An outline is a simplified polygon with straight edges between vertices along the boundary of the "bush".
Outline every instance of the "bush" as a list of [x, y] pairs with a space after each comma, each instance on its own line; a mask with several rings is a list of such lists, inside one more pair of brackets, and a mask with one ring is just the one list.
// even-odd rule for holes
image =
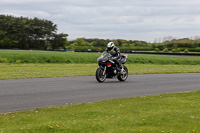
[[175, 53], [176, 51], [176, 49], [172, 49], [172, 52]]
[[177, 47], [176, 52], [181, 52], [181, 50], [182, 49], [178, 48]]
[[166, 48], [162, 51], [165, 52], [169, 52], [168, 48]]
[[156, 53], [157, 52], [160, 52], [160, 49], [159, 48], [155, 48]]
[[196, 47], [198, 48], [189, 48], [187, 49], [191, 52], [200, 52], [200, 47]]
[[188, 53], [189, 51], [190, 50], [186, 49], [185, 48], [184, 53]]

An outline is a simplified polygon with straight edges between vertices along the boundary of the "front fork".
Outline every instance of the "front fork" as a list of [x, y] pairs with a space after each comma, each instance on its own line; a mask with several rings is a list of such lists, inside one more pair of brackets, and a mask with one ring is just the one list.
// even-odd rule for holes
[[106, 71], [106, 65], [103, 72], [103, 77], [105, 75]]
[[105, 71], [103, 71], [103, 77], [106, 73], [106, 66], [104, 67], [100, 66], [101, 69]]

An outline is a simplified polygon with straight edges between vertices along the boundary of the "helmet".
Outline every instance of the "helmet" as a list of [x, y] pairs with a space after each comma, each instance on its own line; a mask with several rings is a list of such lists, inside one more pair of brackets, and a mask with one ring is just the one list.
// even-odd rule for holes
[[110, 52], [115, 46], [115, 44], [113, 42], [109, 42], [107, 45], [107, 48]]

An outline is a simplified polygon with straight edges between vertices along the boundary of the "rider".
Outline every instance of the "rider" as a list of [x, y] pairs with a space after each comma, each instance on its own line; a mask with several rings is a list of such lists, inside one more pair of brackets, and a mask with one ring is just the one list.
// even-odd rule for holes
[[114, 62], [118, 65], [120, 70], [121, 70], [122, 73], [123, 71], [123, 69], [122, 64], [120, 59], [121, 57], [120, 53], [120, 49], [116, 47], [114, 43], [113, 42], [109, 42], [107, 45], [107, 47], [106, 51], [110, 53], [112, 55], [113, 59]]

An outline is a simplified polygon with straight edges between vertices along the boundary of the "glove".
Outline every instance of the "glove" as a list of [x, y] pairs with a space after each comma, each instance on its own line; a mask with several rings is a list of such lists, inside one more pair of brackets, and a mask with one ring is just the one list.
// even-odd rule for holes
[[112, 57], [113, 60], [117, 60], [117, 57]]

